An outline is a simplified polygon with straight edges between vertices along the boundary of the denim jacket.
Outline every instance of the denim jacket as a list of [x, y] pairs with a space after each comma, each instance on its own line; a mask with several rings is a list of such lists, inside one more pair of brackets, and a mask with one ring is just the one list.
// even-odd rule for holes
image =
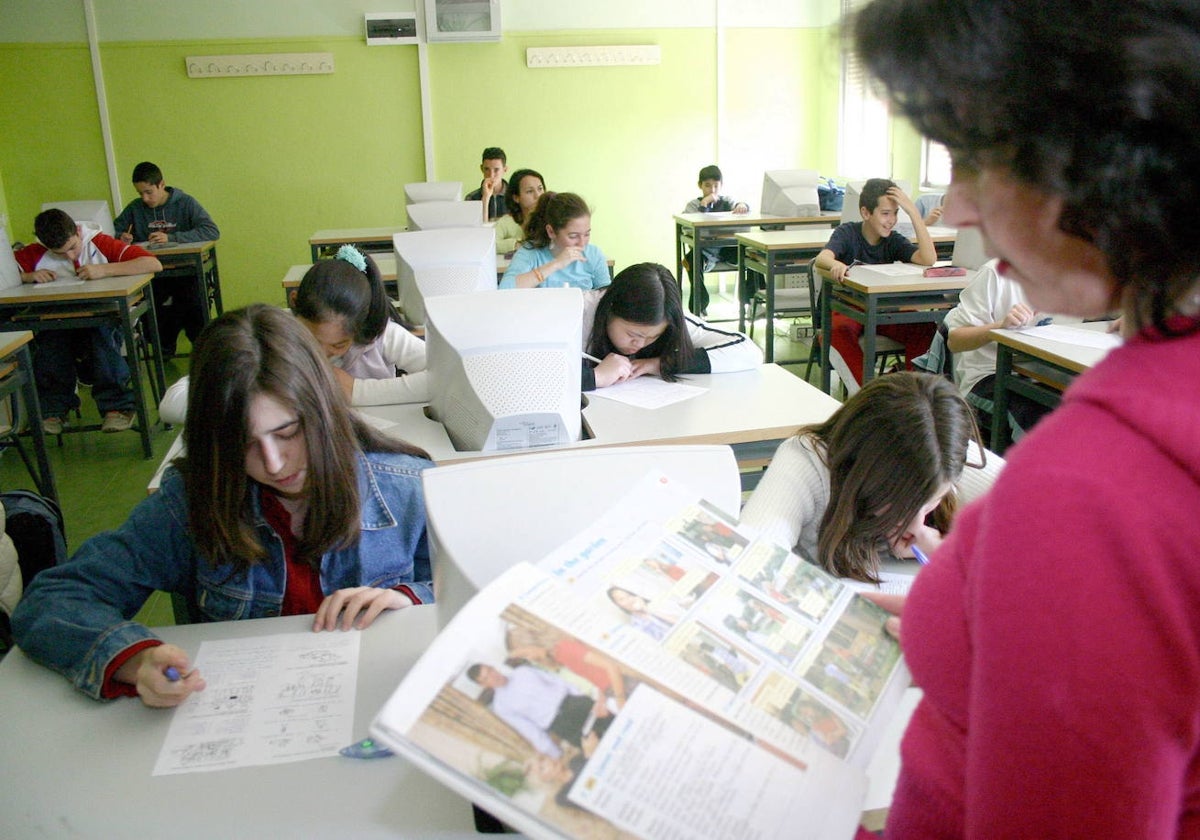
[[[81, 691], [99, 699], [106, 669], [116, 656], [132, 645], [155, 636], [149, 629], [130, 620], [154, 590], [183, 594], [197, 620], [220, 621], [279, 616], [287, 583], [282, 541], [262, 516], [257, 486], [252, 493], [255, 525], [269, 558], [241, 573], [233, 573], [229, 565], [213, 568], [198, 552], [190, 536], [183, 478], [173, 467], [166, 472], [159, 491], [139, 503], [123, 525], [86, 541], [68, 562], [41, 572], [28, 588], [12, 617], [14, 638], [29, 657], [65, 675]], [[358, 484], [362, 510], [360, 539], [355, 545], [327, 552], [321, 559], [320, 578], [323, 593], [356, 586], [389, 588], [406, 583], [423, 603], [433, 602], [424, 504], [420, 474], [431, 462], [408, 455], [374, 453], [358, 456]]]

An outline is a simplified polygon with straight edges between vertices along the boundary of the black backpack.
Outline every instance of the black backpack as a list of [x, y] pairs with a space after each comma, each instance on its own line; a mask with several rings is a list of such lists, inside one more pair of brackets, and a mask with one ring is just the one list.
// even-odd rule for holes
[[67, 549], [63, 517], [59, 505], [53, 500], [30, 490], [14, 490], [0, 493], [6, 516], [6, 532], [11, 538], [17, 550], [24, 587], [28, 587], [36, 574], [67, 559]]

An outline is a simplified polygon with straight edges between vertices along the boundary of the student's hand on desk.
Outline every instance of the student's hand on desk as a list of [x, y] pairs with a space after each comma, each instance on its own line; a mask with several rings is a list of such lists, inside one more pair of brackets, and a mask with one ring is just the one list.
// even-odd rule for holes
[[738, 202], [734, 207], [732, 211], [733, 215], [743, 215], [748, 214], [750, 209], [748, 205], [742, 202]]
[[168, 242], [168, 236], [166, 233], [159, 231], [150, 233], [147, 241], [152, 244], [163, 244]]
[[[164, 644], [142, 650], [124, 663], [114, 676], [116, 680], [134, 685], [143, 703], [149, 707], [175, 707], [194, 692], [204, 690], [206, 684], [198, 671], [191, 669], [187, 653], [175, 645]], [[173, 682], [167, 675], [167, 668], [174, 668], [181, 677]]]
[[1005, 317], [1001, 324], [1002, 328], [1013, 329], [1023, 327], [1028, 324], [1034, 319], [1036, 312], [1029, 306], [1023, 303], [1017, 303], [1010, 310]]
[[352, 587], [335, 591], [323, 600], [315, 616], [313, 626], [314, 632], [339, 629], [346, 631], [353, 629], [366, 630], [383, 611], [401, 609], [413, 605], [412, 600], [397, 590], [372, 587]]
[[842, 261], [834, 260], [828, 271], [831, 279], [835, 282], [839, 283], [843, 281], [850, 267]]
[[108, 264], [90, 264], [79, 266], [76, 270], [76, 274], [79, 279], [86, 280], [95, 280], [110, 276], [110, 273]]
[[120, 234], [118, 238], [123, 242], [128, 244], [133, 242], [134, 238], [131, 232], [125, 231]]
[[56, 277], [53, 271], [43, 269], [31, 272], [21, 274], [22, 283], [35, 284], [47, 283], [54, 281]]
[[615, 384], [629, 378], [633, 375], [633, 364], [630, 359], [620, 354], [610, 353], [594, 369], [596, 388], [602, 388]]
[[659, 357], [632, 360], [632, 371], [629, 378], [634, 378], [646, 375], [658, 376], [661, 372], [661, 361]]

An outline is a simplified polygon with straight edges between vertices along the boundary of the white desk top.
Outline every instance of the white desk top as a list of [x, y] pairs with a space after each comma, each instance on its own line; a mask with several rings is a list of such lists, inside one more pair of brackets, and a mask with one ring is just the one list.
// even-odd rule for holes
[[101, 298], [128, 297], [138, 292], [150, 282], [154, 275], [147, 273], [103, 278], [65, 286], [50, 284], [23, 283], [18, 287], [7, 289], [0, 291], [0, 305], [14, 305], [54, 302], [86, 301]]
[[823, 225], [817, 229], [823, 231], [827, 236], [831, 225], [835, 225], [840, 220], [840, 211], [801, 216], [780, 216], [771, 214], [751, 212], [739, 215], [729, 211], [708, 213], [701, 212], [676, 214], [674, 218], [677, 223], [692, 227], [712, 227], [767, 224], [774, 225]]
[[[682, 381], [710, 389], [702, 395], [657, 409], [641, 409], [588, 393], [589, 404], [582, 415], [596, 437], [570, 445], [580, 447], [650, 444], [735, 444], [787, 438], [802, 425], [825, 420], [841, 403], [777, 365], [769, 364], [744, 372], [685, 376]], [[423, 405], [370, 406], [360, 409], [364, 414], [397, 424], [388, 431], [427, 451], [437, 464], [517, 453], [456, 452], [441, 424], [426, 417]]]
[[[396, 261], [394, 254], [371, 254], [380, 272], [383, 281], [395, 281], [397, 276]], [[286, 288], [298, 287], [307, 271], [313, 267], [312, 263], [292, 265], [285, 274], [281, 284]]]
[[[766, 251], [808, 248], [822, 245], [828, 241], [831, 231], [826, 228], [814, 228], [810, 227], [791, 230], [773, 231], [755, 230], [736, 234], [736, 239], [746, 246]], [[953, 242], [957, 234], [956, 229], [944, 227], [928, 227], [933, 243]]]
[[386, 240], [390, 241], [393, 235], [408, 230], [403, 224], [393, 226], [365, 228], [339, 229], [324, 229], [316, 231], [309, 239], [310, 245], [320, 245], [342, 243], [374, 242]]
[[[1110, 347], [1094, 347], [1046, 338], [1028, 330], [999, 329], [990, 331], [990, 336], [1000, 343], [1075, 373], [1080, 373], [1099, 363], [1120, 341], [1114, 336]], [[1062, 324], [1064, 330], [1085, 330], [1106, 335], [1111, 322], [1099, 321], [1076, 324]]]
[[[319, 838], [475, 837], [470, 804], [397, 757], [361, 761], [338, 757], [259, 767], [155, 777], [151, 773], [171, 720], [171, 712], [146, 708], [136, 699], [99, 703], [76, 691], [64, 678], [13, 651], [0, 664], [0, 774], [0, 804], [5, 836], [63, 838], [169, 837], [173, 840], [264, 837]], [[355, 734], [366, 737], [368, 724], [437, 631], [437, 608], [429, 605], [387, 614], [363, 634], [355, 712]], [[311, 617], [293, 617], [158, 628], [161, 637], [185, 648], [194, 657], [202, 640], [307, 631]]]

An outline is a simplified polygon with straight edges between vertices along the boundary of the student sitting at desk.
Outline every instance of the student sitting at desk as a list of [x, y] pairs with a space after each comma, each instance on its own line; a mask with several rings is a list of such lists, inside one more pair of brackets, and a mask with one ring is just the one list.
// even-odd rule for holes
[[507, 171], [506, 153], [500, 147], [487, 147], [482, 151], [480, 171], [484, 175], [479, 188], [467, 194], [465, 201], [482, 201], [483, 222], [494, 221], [507, 213], [506, 195], [509, 188], [509, 182], [504, 179], [504, 175]]
[[541, 196], [525, 225], [526, 240], [516, 251], [500, 283], [500, 288], [569, 287], [592, 289], [607, 286], [611, 281], [605, 256], [597, 246], [590, 244], [591, 213], [585, 201], [574, 193], [546, 192]]
[[[75, 388], [81, 373], [92, 382], [92, 394], [102, 419], [102, 431], [113, 433], [131, 429], [136, 415], [134, 395], [129, 388], [130, 371], [122, 350], [121, 328], [115, 323], [84, 329], [38, 331], [33, 344], [34, 371], [46, 434], [61, 435], [68, 413], [81, 405]], [[60, 208], [42, 211], [33, 222], [39, 243], [29, 244], [14, 254], [22, 272], [22, 283], [44, 283], [62, 279], [94, 280], [106, 277], [153, 273], [162, 269], [160, 261], [141, 247], [125, 244], [98, 231], [77, 224]]]
[[[928, 266], [936, 261], [936, 250], [926, 226], [912, 200], [893, 181], [874, 177], [866, 181], [860, 193], [859, 210], [863, 221], [844, 223], [834, 230], [825, 247], [816, 257], [816, 267], [828, 273], [834, 283], [840, 283], [854, 264], [885, 264], [899, 261]], [[858, 341], [863, 333], [863, 326], [847, 316], [833, 312], [831, 346], [837, 350], [859, 382], [863, 381], [863, 353]], [[910, 324], [888, 324], [879, 326], [876, 331], [903, 344], [909, 369], [912, 360], [927, 350], [936, 328], [931, 322]], [[913, 243], [901, 234], [892, 231], [897, 221], [898, 209], [903, 209], [912, 220], [917, 242]]]
[[182, 594], [196, 620], [218, 621], [314, 613], [313, 631], [368, 627], [382, 611], [432, 601], [431, 576], [420, 474], [431, 463], [414, 447], [379, 435], [349, 412], [317, 344], [293, 316], [273, 307], [258, 304], [222, 315], [203, 331], [192, 359], [191, 391], [184, 433], [187, 455], [165, 473], [160, 490], [139, 503], [123, 526], [86, 541], [69, 561], [38, 574], [13, 615], [14, 638], [28, 656], [64, 674], [77, 688], [96, 699], [138, 694], [148, 706], [174, 706], [205, 684], [182, 649], [158, 642], [151, 630], [130, 620], [153, 590]]
[[[113, 222], [119, 238], [126, 242], [149, 242], [151, 246], [218, 240], [220, 235], [217, 225], [196, 199], [176, 187], [166, 186], [161, 168], [145, 160], [134, 168], [132, 176], [133, 185], [141, 198], [131, 201]], [[164, 355], [168, 358], [174, 355], [179, 332], [184, 331], [190, 342], [194, 342], [205, 324], [207, 298], [192, 278], [160, 277], [154, 280], [155, 311]]]
[[530, 169], [519, 169], [509, 181], [506, 204], [509, 212], [496, 220], [495, 228], [497, 253], [503, 255], [512, 254], [525, 237], [524, 228], [525, 221], [532, 212], [545, 189], [544, 179], [540, 173]]
[[[954, 379], [960, 391], [979, 413], [981, 420], [991, 420], [997, 353], [994, 339], [989, 335], [993, 329], [1017, 329], [1032, 325], [1042, 317], [1030, 306], [1021, 287], [997, 273], [997, 260], [990, 260], [984, 264], [961, 292], [958, 304], [946, 315], [947, 347], [953, 354]], [[1027, 431], [1051, 409], [1017, 392], [1009, 395], [1009, 414], [1021, 432]]]
[[940, 543], [958, 505], [985, 493], [1004, 461], [989, 453], [984, 463], [982, 443], [970, 408], [947, 379], [931, 374], [903, 372], [872, 380], [823, 423], [806, 427], [780, 445], [765, 475], [743, 508], [741, 522], [834, 575], [877, 584], [881, 560], [914, 556], [913, 545], [929, 556]]
[[627, 267], [605, 289], [585, 294], [584, 325], [584, 347], [589, 355], [600, 360], [598, 364], [584, 360], [582, 375], [582, 390], [588, 391], [645, 375], [659, 376], [667, 381], [674, 381], [680, 374], [733, 372], [756, 367], [762, 363], [762, 350], [742, 333], [717, 329], [683, 310], [679, 285], [668, 269], [656, 263], [643, 263]]
[[[699, 172], [697, 185], [701, 191], [701, 196], [690, 200], [684, 208], [684, 213], [707, 213], [730, 212], [736, 215], [743, 215], [748, 213], [750, 209], [748, 204], [721, 193], [723, 176], [719, 167], [714, 164], [703, 167]], [[737, 246], [725, 246], [702, 249], [703, 271], [710, 271], [720, 262], [737, 264]], [[693, 279], [689, 302], [689, 310], [706, 314], [709, 302], [709, 291], [701, 284], [697, 284]], [[690, 252], [685, 258], [684, 264], [690, 272], [691, 258]], [[694, 305], [698, 293], [700, 306], [697, 310]]]

